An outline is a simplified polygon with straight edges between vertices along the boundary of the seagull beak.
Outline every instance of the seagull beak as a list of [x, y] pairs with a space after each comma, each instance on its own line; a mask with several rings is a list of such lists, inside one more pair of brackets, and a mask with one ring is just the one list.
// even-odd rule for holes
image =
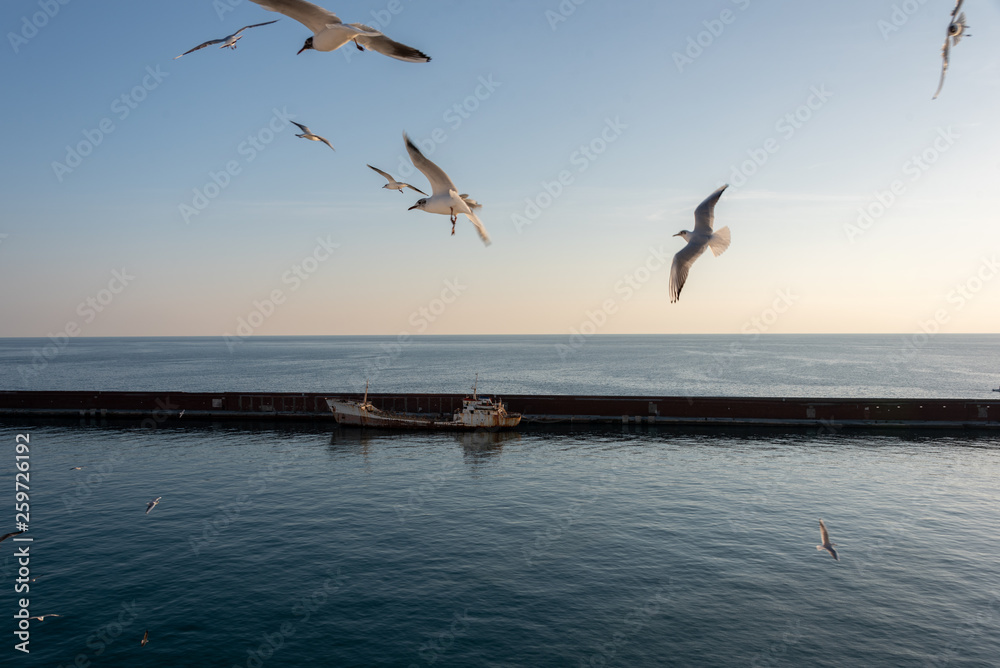
[[417, 206], [416, 204], [408, 208], [408, 210], [412, 210], [418, 208], [418, 204]]
[[678, 233], [671, 236], [677, 237], [682, 235], [681, 234], [681, 233]]
[[308, 48], [305, 46], [304, 46], [297, 52], [296, 56], [300, 54]]

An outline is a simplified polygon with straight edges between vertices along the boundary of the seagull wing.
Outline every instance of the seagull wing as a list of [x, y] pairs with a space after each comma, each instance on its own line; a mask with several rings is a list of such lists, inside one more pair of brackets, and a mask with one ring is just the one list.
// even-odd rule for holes
[[354, 38], [359, 45], [399, 60], [418, 63], [431, 61], [431, 58], [422, 52], [414, 48], [395, 41], [387, 37], [375, 29], [360, 23], [354, 23], [349, 26], [371, 33], [377, 33], [373, 35], [360, 35]]
[[687, 279], [690, 267], [699, 256], [705, 251], [707, 244], [703, 241], [692, 240], [680, 251], [674, 256], [669, 281], [670, 303], [677, 302], [681, 291]]
[[951, 14], [952, 19], [953, 18], [958, 14], [961, 9], [964, 0], [957, 0], [957, 1], [956, 5]]
[[174, 58], [177, 59], [183, 56], [206, 47], [226, 41], [230, 37], [226, 37], [226, 38], [211, 40], [203, 43], [198, 46], [191, 49], [185, 52]]
[[943, 59], [941, 75], [938, 87], [932, 99], [936, 99], [939, 95], [943, 87], [944, 82], [949, 63], [950, 40], [950, 36], [947, 35], [942, 50], [942, 59]]
[[245, 26], [229, 36], [231, 38], [240, 35], [244, 31], [250, 28], [263, 26], [271, 24], [276, 22], [281, 19], [276, 19], [271, 21]]
[[7, 539], [7, 538], [18, 535], [22, 533], [24, 533], [24, 531], [18, 531], [16, 532], [8, 533], [0, 537], [0, 542]]
[[830, 540], [826, 526], [820, 518], [819, 523], [821, 534], [821, 541], [824, 547], [830, 544]]
[[492, 243], [488, 233], [485, 227], [476, 214], [470, 211], [471, 212], [465, 214], [472, 222], [475, 226], [478, 232], [480, 237], [486, 246], [488, 246]]
[[408, 153], [413, 164], [418, 170], [422, 172], [431, 184], [433, 196], [441, 194], [446, 195], [453, 189], [457, 194], [458, 190], [446, 173], [435, 164], [426, 158], [404, 132], [404, 139]]
[[343, 23], [334, 13], [304, 0], [250, 0], [270, 11], [281, 13], [301, 23], [317, 34], [322, 31], [329, 25]]
[[331, 148], [331, 149], [335, 151], [336, 150], [333, 146], [326, 138], [316, 135], [319, 139], [321, 141]]
[[395, 183], [395, 179], [389, 174], [379, 169], [374, 167], [369, 164], [368, 167], [376, 172], [385, 178], [390, 183]]
[[303, 133], [308, 134], [312, 134], [311, 130], [306, 126], [302, 124], [300, 124], [294, 121], [290, 121], [299, 128]]
[[400, 184], [411, 189], [425, 196], [428, 194], [419, 189], [407, 183]]
[[724, 191], [728, 188], [728, 184], [717, 189], [698, 206], [695, 211], [695, 225], [694, 232], [709, 235], [712, 233], [714, 218], [714, 207]]

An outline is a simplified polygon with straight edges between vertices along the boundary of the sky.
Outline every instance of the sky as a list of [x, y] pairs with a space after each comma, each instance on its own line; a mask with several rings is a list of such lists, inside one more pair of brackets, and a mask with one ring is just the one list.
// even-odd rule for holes
[[[333, 53], [296, 52], [311, 33], [303, 25], [245, 0], [102, 1], [8, 0], [0, 6], [4, 37], [0, 58], [5, 93], [0, 133], [2, 337], [507, 334], [1000, 332], [1000, 49], [1000, 1], [966, 0], [970, 36], [954, 47], [942, 95], [932, 101], [941, 71], [940, 51], [953, 5], [943, 0], [847, 0], [836, 3], [694, 2], [566, 0], [491, 2], [372, 0], [322, 4], [348, 22], [365, 22], [433, 57], [429, 64], [406, 63], [349, 46]], [[404, 130], [482, 207], [479, 213], [494, 242], [485, 248], [464, 216], [452, 237], [447, 217], [408, 209], [420, 195], [386, 190], [371, 164], [428, 191], [427, 182], [405, 157]], [[707, 253], [696, 262], [678, 303], [668, 302], [669, 264], [699, 202], [728, 182], [716, 211], [716, 227], [729, 226], [733, 244], [720, 258]], [[175, 55], [246, 25], [277, 19], [278, 23], [246, 31], [236, 50], [209, 47], [175, 60]], [[289, 119], [308, 125], [337, 148], [299, 139]]]

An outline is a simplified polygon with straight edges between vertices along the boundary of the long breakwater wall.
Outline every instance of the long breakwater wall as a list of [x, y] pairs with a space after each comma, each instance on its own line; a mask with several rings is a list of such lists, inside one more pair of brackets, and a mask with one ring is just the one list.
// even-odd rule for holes
[[[751, 425], [839, 427], [960, 428], [1000, 429], [1000, 401], [965, 399], [872, 399], [623, 396], [504, 395], [508, 410], [523, 414], [522, 424]], [[25, 417], [128, 419], [159, 424], [178, 419], [197, 420], [303, 421], [334, 422], [326, 397], [361, 400], [361, 394], [321, 393], [205, 392], [0, 391], [0, 416]], [[368, 394], [368, 398], [376, 407], [401, 413], [446, 415], [460, 408], [464, 394]]]

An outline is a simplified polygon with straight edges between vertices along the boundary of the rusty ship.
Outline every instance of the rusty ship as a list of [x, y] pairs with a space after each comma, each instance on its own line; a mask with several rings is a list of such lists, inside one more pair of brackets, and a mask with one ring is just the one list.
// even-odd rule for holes
[[456, 410], [449, 420], [447, 416], [426, 416], [397, 413], [380, 409], [369, 403], [367, 382], [364, 398], [361, 402], [328, 397], [326, 401], [339, 425], [369, 428], [440, 430], [505, 430], [517, 427], [523, 417], [518, 413], [508, 413], [505, 406], [500, 400], [485, 396], [479, 396], [477, 391], [478, 377], [470, 396], [463, 398], [461, 408]]

